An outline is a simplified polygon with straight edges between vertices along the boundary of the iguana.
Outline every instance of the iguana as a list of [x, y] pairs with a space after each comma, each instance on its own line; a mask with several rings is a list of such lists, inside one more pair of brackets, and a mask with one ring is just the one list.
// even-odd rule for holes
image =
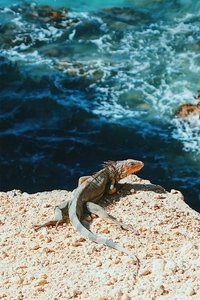
[[80, 178], [78, 187], [74, 190], [72, 198], [68, 201], [64, 202], [59, 205], [55, 207], [54, 214], [54, 220], [46, 222], [42, 225], [36, 225], [35, 228], [37, 230], [42, 227], [46, 226], [55, 225], [57, 229], [58, 224], [65, 221], [68, 217], [75, 228], [78, 231], [85, 237], [99, 244], [103, 244], [107, 246], [123, 252], [133, 257], [131, 253], [125, 249], [119, 244], [114, 242], [114, 241], [103, 236], [99, 235], [93, 233], [85, 227], [83, 225], [80, 221], [83, 215], [85, 207], [90, 212], [95, 214], [101, 217], [101, 218], [110, 220], [125, 229], [128, 229], [126, 225], [122, 224], [118, 221], [112, 216], [107, 213], [103, 208], [96, 204], [102, 197], [105, 193], [112, 194], [117, 191], [116, 185], [118, 181], [124, 178], [129, 175], [138, 171], [144, 166], [143, 162], [130, 159], [120, 161], [108, 161], [104, 163], [103, 168], [92, 176], [85, 176]]

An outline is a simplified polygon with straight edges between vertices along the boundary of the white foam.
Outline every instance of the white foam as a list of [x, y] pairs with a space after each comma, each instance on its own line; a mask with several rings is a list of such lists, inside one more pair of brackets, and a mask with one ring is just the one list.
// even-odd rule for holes
[[71, 40], [73, 40], [76, 33], [76, 32], [75, 28], [70, 35], [69, 33], [69, 40], [73, 41]]
[[177, 118], [173, 119], [172, 123], [174, 126], [173, 133], [172, 131], [172, 136], [176, 139], [180, 140], [183, 144], [184, 150], [188, 151], [195, 152], [200, 155], [200, 117], [199, 115], [195, 115], [191, 116], [191, 115], [187, 117], [182, 119], [181, 118]]
[[104, 35], [97, 39], [89, 40], [97, 46], [100, 52], [109, 51], [111, 46], [112, 46], [112, 41], [110, 35], [106, 34], [107, 35]]
[[1, 53], [9, 58], [9, 60], [13, 62], [17, 62], [21, 64], [30, 64], [34, 65], [43, 64], [48, 64], [50, 67], [52, 64], [52, 60], [45, 58], [40, 55], [37, 50], [34, 51], [29, 53], [27, 52], [20, 52], [19, 49], [21, 50], [25, 50], [22, 48], [27, 47], [22, 44], [22, 45], [14, 47], [15, 48], [4, 50], [2, 50]]
[[[115, 102], [109, 103], [105, 101], [103, 101], [102, 103], [101, 101], [101, 106], [92, 110], [94, 114], [100, 115], [106, 118], [110, 119], [111, 122], [119, 123], [117, 122], [120, 120], [127, 125], [128, 121], [128, 119], [137, 118], [141, 116], [141, 112], [137, 111], [132, 111], [128, 108], [126, 108], [119, 104]], [[135, 122], [129, 122], [133, 124]]]
[[[75, 67], [76, 75], [91, 80], [95, 71], [101, 71], [102, 75], [88, 86], [95, 94], [95, 98], [91, 105], [93, 113], [101, 116], [111, 122], [122, 123], [129, 126], [140, 123], [148, 124], [144, 130], [147, 134], [155, 131], [154, 122], [174, 127], [171, 135], [182, 142], [185, 150], [198, 152], [199, 144], [199, 122], [196, 117], [188, 120], [184, 123], [181, 119], [174, 119], [174, 112], [180, 104], [193, 102], [195, 94], [199, 88], [199, 82], [200, 64], [200, 54], [191, 46], [200, 39], [199, 25], [189, 20], [196, 16], [189, 13], [166, 23], [164, 21], [141, 28], [123, 31], [123, 38], [117, 39], [113, 29], [109, 31], [108, 25], [103, 23], [100, 18], [85, 12], [69, 12], [69, 18], [77, 18], [77, 25], [86, 20], [99, 23], [102, 33], [100, 37], [88, 41], [83, 39], [77, 42], [84, 45], [92, 43], [96, 45], [97, 51], [93, 53], [91, 57], [87, 57], [87, 53], [84, 53], [85, 61], [80, 61], [81, 67], [81, 72]], [[33, 23], [26, 23], [18, 13], [14, 21], [22, 32], [16, 36], [15, 42], [20, 45], [2, 51], [12, 60], [18, 60], [25, 64], [46, 64], [55, 67], [53, 60], [58, 62], [59, 60], [43, 57], [38, 51], [28, 52], [37, 41], [49, 43], [55, 41], [62, 36], [63, 30], [47, 23], [45, 28]], [[132, 91], [139, 92], [142, 96], [141, 103], [137, 105], [137, 100], [133, 97], [132, 101], [136, 101], [136, 104], [124, 101], [121, 105], [119, 100]], [[68, 35], [70, 42], [76, 43], [76, 26]], [[23, 40], [23, 34], [28, 33], [33, 41], [26, 45]], [[68, 67], [73, 69], [73, 64], [69, 55]], [[74, 61], [76, 56], [71, 55]], [[67, 71], [63, 67], [63, 73]]]
[[[174, 119], [174, 111], [183, 103], [191, 103], [195, 102], [194, 96], [199, 88], [199, 81], [194, 79], [200, 72], [200, 54], [192, 50], [190, 45], [199, 34], [199, 27], [195, 24], [184, 24], [184, 17], [181, 21], [168, 25], [162, 23], [156, 24], [142, 31], [126, 32], [120, 44], [114, 45], [111, 37], [106, 37], [93, 41], [105, 56], [112, 54], [112, 61], [109, 65], [105, 63], [101, 63], [101, 69], [106, 71], [102, 85], [98, 85], [96, 89], [100, 94], [100, 105], [93, 110], [94, 113], [99, 114], [107, 118], [121, 122], [125, 119], [128, 125], [136, 116], [142, 120], [150, 118], [158, 119], [168, 125], [173, 124], [175, 129], [171, 133], [174, 138], [182, 141], [184, 149], [188, 151], [195, 151], [199, 153], [199, 123], [195, 117], [185, 123], [180, 120]], [[119, 96], [131, 90], [140, 91], [144, 96], [144, 100], [152, 110], [147, 114], [143, 111], [134, 111], [127, 107], [121, 106], [118, 102]], [[184, 42], [186, 46], [185, 49], [178, 49]], [[113, 72], [116, 72], [113, 82], [111, 77]], [[153, 128], [149, 125], [149, 132]], [[187, 19], [192, 16], [186, 15]], [[107, 82], [107, 85], [103, 84]]]
[[189, 52], [189, 51], [185, 53], [182, 53], [177, 56], [179, 60], [179, 64], [182, 64], [182, 66], [188, 67], [188, 68], [190, 71], [199, 74], [196, 76], [200, 77], [200, 53]]
[[[46, 57], [42, 57], [37, 50], [31, 51], [31, 49], [37, 41], [42, 41], [40, 42], [46, 41], [46, 42], [50, 41], [54, 41], [58, 39], [63, 33], [63, 31], [51, 25], [46, 24], [47, 28], [37, 27], [37, 25], [28, 23], [22, 19], [22, 17], [18, 14], [12, 21], [17, 25], [19, 33], [15, 37], [12, 41], [13, 45], [11, 48], [1, 50], [1, 53], [6, 56], [12, 61], [19, 61], [24, 64], [42, 64], [47, 63], [51, 65], [53, 64], [52, 60]], [[26, 44], [24, 40], [25, 39], [25, 35], [29, 36], [29, 42]], [[26, 51], [30, 48], [30, 52]]]
[[10, 14], [16, 15], [17, 13], [13, 11], [13, 10], [8, 7], [3, 7], [5, 8], [1, 8], [0, 11], [2, 13], [7, 13], [5, 14], [10, 13], [12, 13]]

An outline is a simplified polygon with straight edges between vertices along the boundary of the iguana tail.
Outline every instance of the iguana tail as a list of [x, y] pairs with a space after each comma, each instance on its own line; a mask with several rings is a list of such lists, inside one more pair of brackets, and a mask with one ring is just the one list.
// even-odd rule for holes
[[72, 224], [78, 232], [80, 232], [83, 236], [96, 243], [105, 245], [109, 247], [119, 251], [125, 253], [130, 257], [136, 259], [138, 267], [139, 265], [139, 261], [138, 257], [134, 255], [130, 252], [126, 250], [123, 246], [117, 243], [110, 239], [108, 239], [105, 237], [101, 235], [97, 235], [93, 233], [89, 230], [83, 226], [78, 217], [74, 208], [73, 203], [69, 208], [69, 218]]

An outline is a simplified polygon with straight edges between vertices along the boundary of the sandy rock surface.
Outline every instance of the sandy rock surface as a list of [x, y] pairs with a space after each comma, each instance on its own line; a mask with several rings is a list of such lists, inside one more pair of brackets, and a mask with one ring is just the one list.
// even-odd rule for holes
[[99, 300], [114, 299], [118, 300], [141, 299], [173, 299], [182, 300], [190, 299], [195, 300], [200, 299], [200, 217], [198, 213], [191, 209], [185, 204], [182, 194], [177, 191], [165, 192], [163, 188], [152, 184], [146, 180], [142, 180], [136, 176], [130, 176], [116, 195], [105, 197], [101, 204], [106, 210], [124, 223], [132, 225], [133, 231], [124, 230], [95, 217], [90, 224], [90, 230], [106, 236], [123, 244], [125, 248], [138, 256], [140, 263], [138, 274], [135, 260], [124, 254], [85, 239], [68, 224], [64, 224], [55, 229], [55, 227], [43, 228], [36, 232], [33, 228], [33, 224], [41, 224], [53, 217], [53, 209], [55, 205], [71, 197], [71, 192], [63, 191], [56, 191], [33, 194], [22, 193], [16, 190], [5, 193], [0, 193], [1, 209], [0, 218], [1, 234], [0, 257], [0, 299], [39, 299], [44, 300], [74, 299]]

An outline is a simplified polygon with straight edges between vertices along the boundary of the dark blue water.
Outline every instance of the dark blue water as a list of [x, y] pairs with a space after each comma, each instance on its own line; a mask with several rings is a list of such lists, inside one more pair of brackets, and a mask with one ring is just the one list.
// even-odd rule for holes
[[4, 191], [16, 188], [29, 192], [57, 189], [73, 189], [76, 185], [79, 176], [90, 174], [98, 170], [104, 160], [134, 158], [144, 161], [145, 167], [140, 173], [141, 177], [149, 179], [154, 183], [163, 185], [167, 190], [174, 188], [181, 190], [188, 204], [200, 211], [200, 115], [187, 117], [184, 121], [173, 116], [181, 103], [197, 103], [196, 96], [200, 87], [200, 5], [191, 1], [117, 1], [114, 8], [112, 1], [94, 1], [89, 7], [86, 2], [75, 1], [64, 8], [59, 7], [58, 2], [53, 1], [53, 7], [40, 6], [45, 1], [28, 2], [11, 1], [0, 4], [0, 80], [1, 138], [1, 175], [0, 188]]

